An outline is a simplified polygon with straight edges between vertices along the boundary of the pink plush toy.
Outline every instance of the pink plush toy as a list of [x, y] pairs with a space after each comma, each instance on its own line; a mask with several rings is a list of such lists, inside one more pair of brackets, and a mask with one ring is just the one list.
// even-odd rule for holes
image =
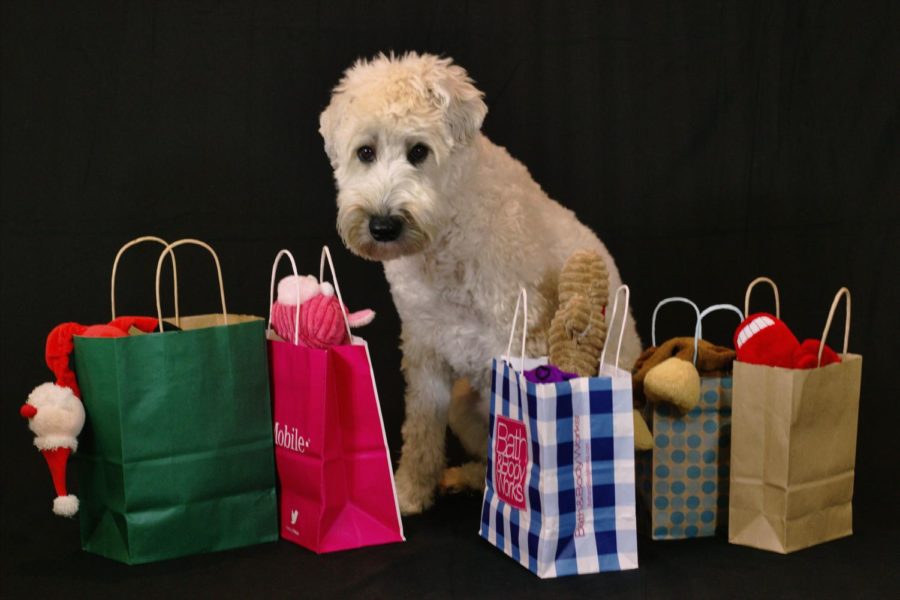
[[342, 313], [346, 313], [350, 328], [365, 326], [375, 318], [374, 310], [366, 309], [351, 313], [344, 307], [335, 295], [333, 286], [327, 282], [320, 283], [312, 275], [298, 276], [291, 275], [284, 278], [278, 283], [278, 294], [272, 308], [272, 327], [284, 341], [295, 342], [295, 319], [298, 303], [300, 307], [296, 344], [305, 346], [323, 349], [335, 345], [349, 344], [350, 340]]

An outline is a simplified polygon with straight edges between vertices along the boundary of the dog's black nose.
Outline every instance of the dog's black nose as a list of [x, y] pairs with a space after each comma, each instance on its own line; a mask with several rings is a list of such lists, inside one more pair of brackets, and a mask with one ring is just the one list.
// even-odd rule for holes
[[370, 218], [369, 229], [372, 236], [376, 241], [383, 242], [387, 242], [396, 240], [402, 231], [403, 223], [400, 218], [392, 216], [374, 216]]

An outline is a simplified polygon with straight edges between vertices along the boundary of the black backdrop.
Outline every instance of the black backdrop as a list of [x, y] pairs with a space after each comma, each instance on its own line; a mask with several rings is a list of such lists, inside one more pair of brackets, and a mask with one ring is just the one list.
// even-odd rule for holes
[[[647, 3], [399, 2], [333, 2], [4, 3], [2, 29], [2, 408], [2, 575], [3, 596], [201, 595], [460, 595], [595, 593], [629, 597], [873, 595], [897, 586], [896, 386], [890, 348], [899, 332], [898, 169], [898, 5], [894, 2], [651, 2]], [[641, 570], [542, 583], [476, 537], [479, 502], [475, 497], [444, 498], [430, 514], [407, 520], [407, 544], [320, 557], [284, 543], [129, 568], [78, 551], [77, 524], [50, 515], [51, 485], [45, 467], [16, 411], [32, 386], [50, 378], [42, 360], [44, 336], [58, 321], [106, 322], [110, 261], [121, 243], [141, 234], [209, 240], [221, 253], [231, 311], [265, 312], [270, 261], [281, 246], [295, 250], [305, 270], [314, 270], [320, 244], [331, 245], [350, 307], [372, 306], [380, 315], [365, 333], [371, 345], [389, 439], [396, 460], [402, 412], [398, 322], [380, 266], [349, 255], [336, 236], [333, 182], [316, 127], [331, 88], [354, 58], [392, 49], [428, 51], [455, 57], [485, 91], [490, 110], [483, 131], [525, 163], [550, 195], [572, 209], [606, 241], [631, 289], [642, 336], [649, 337], [649, 313], [661, 297], [686, 294], [701, 304], [742, 301], [746, 282], [761, 273], [780, 281], [785, 319], [801, 337], [818, 337], [832, 295], [841, 284], [853, 290], [852, 350], [865, 356], [859, 431], [855, 536], [786, 557], [730, 546], [722, 538], [669, 544], [641, 541]], [[118, 302], [126, 312], [153, 312], [151, 269], [157, 250], [143, 249], [124, 262]], [[183, 309], [203, 313], [217, 306], [212, 269], [200, 252], [188, 249], [183, 262]], [[722, 340], [733, 325], [722, 320]]]

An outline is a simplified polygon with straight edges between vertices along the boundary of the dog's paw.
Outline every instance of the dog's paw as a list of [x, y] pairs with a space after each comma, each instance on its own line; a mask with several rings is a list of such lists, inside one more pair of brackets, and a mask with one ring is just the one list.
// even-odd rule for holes
[[461, 467], [450, 467], [445, 470], [439, 483], [439, 491], [444, 494], [454, 493], [458, 493], [466, 489], [466, 482]]
[[480, 492], [484, 490], [485, 476], [485, 463], [471, 462], [457, 467], [452, 467], [445, 469], [439, 484], [439, 489], [443, 494], [456, 493], [467, 491]]
[[409, 474], [409, 471], [399, 468], [395, 475], [395, 480], [397, 491], [399, 507], [402, 515], [407, 516], [419, 514], [431, 507], [434, 502], [434, 488], [428, 484], [424, 485]]

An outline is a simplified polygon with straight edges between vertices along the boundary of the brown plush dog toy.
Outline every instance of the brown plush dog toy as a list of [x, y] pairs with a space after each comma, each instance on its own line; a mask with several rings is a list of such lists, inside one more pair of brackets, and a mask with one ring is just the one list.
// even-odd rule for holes
[[[635, 401], [642, 407], [646, 399], [652, 402], [663, 401], [672, 403], [685, 413], [690, 410], [697, 404], [699, 397], [699, 377], [704, 376], [724, 376], [731, 372], [735, 355], [735, 351], [726, 347], [716, 345], [701, 339], [698, 346], [696, 368], [692, 363], [694, 351], [694, 339], [690, 337], [675, 337], [657, 346], [646, 349], [637, 360], [634, 366], [633, 387]], [[687, 376], [696, 377], [696, 394], [693, 389], [687, 390], [677, 382], [686, 381]], [[665, 378], [673, 375], [674, 383], [667, 383]], [[686, 366], [676, 363], [672, 359], [678, 360]], [[685, 376], [677, 374], [684, 369]]]
[[[672, 404], [684, 413], [689, 412], [699, 402], [700, 376], [722, 376], [731, 372], [735, 354], [733, 350], [699, 339], [695, 368], [693, 363], [694, 351], [694, 337], [679, 337], [668, 340], [659, 346], [646, 349], [636, 361], [633, 371], [633, 389], [635, 406], [642, 409], [647, 402]], [[652, 435], [643, 419], [635, 410], [635, 446], [642, 451], [653, 447]]]

